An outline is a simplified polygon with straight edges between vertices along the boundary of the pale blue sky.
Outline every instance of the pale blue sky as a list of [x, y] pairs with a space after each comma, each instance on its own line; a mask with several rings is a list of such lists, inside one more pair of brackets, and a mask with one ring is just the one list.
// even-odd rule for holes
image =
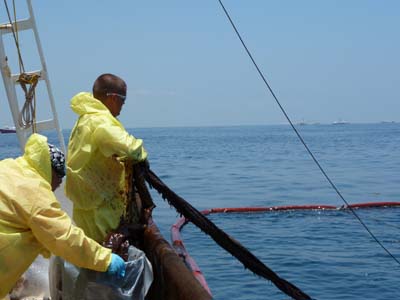
[[[122, 76], [128, 82], [128, 99], [120, 118], [126, 127], [197, 126], [275, 124], [286, 122], [278, 107], [260, 79], [224, 14], [217, 0], [187, 1], [180, 0], [158, 1], [101, 1], [89, 0], [54, 1], [32, 0], [62, 128], [71, 128], [77, 117], [69, 108], [69, 99], [79, 91], [90, 91], [94, 79], [101, 73], [110, 72]], [[282, 104], [294, 122], [300, 121], [330, 123], [339, 119], [356, 122], [400, 121], [400, 1], [344, 0], [339, 1], [225, 0], [225, 4], [246, 43]], [[0, 126], [12, 123], [2, 83], [0, 89]], [[28, 61], [34, 49], [29, 43], [21, 41], [22, 54]], [[0, 3], [2, 22], [5, 21], [4, 4]]]

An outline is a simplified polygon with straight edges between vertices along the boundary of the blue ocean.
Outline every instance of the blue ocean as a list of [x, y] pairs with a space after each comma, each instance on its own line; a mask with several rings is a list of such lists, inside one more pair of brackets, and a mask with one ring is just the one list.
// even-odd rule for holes
[[[128, 131], [138, 138], [142, 138], [149, 155], [150, 167], [169, 187], [199, 210], [220, 207], [261, 207], [287, 205], [325, 204], [339, 207], [345, 204], [328, 183], [288, 124], [261, 126], [166, 128], [133, 128]], [[349, 210], [323, 210], [295, 211], [253, 213], [212, 214], [208, 217], [222, 229], [241, 243], [281, 277], [296, 285], [314, 299], [400, 299], [398, 289], [400, 274], [400, 266], [371, 237]], [[297, 127], [307, 144], [348, 203], [400, 201], [400, 123], [378, 123], [377, 124], [307, 125]], [[188, 223], [182, 230], [183, 242], [205, 276], [214, 298], [220, 300], [289, 299], [272, 284], [246, 270], [239, 262], [193, 225]], [[379, 240], [396, 258], [400, 260], [400, 208], [371, 208], [355, 210], [357, 214]], [[152, 190], [156, 206], [153, 216], [165, 237], [169, 239], [171, 226], [180, 216]], [[0, 159], [19, 156], [20, 152], [15, 134], [0, 134]], [[49, 139], [56, 144], [56, 136], [50, 132]], [[64, 136], [67, 142], [70, 131], [65, 129]]]

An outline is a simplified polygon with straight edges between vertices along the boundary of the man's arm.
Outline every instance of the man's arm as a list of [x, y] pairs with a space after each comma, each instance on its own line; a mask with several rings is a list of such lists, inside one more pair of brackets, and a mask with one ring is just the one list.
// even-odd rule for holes
[[91, 239], [84, 234], [83, 230], [73, 225], [71, 220], [67, 214], [62, 210], [59, 203], [51, 192], [42, 191], [40, 197], [32, 208], [31, 215], [28, 224], [37, 240], [47, 249], [54, 254], [62, 257], [73, 264], [82, 267], [102, 272], [106, 271], [111, 261], [111, 250], [103, 247], [95, 241]]
[[98, 145], [99, 149], [104, 155], [108, 157], [114, 155], [121, 157], [127, 157], [132, 159], [135, 161], [144, 161], [147, 157], [147, 153], [143, 146], [143, 142], [141, 139], [137, 139], [133, 136], [128, 133], [125, 129], [120, 127], [116, 125], [105, 124], [98, 127], [93, 133], [92, 138], [94, 142]]

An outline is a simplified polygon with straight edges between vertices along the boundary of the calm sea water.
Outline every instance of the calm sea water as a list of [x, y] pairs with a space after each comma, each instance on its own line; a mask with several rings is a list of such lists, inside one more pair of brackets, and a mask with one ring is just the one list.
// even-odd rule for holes
[[[344, 204], [329, 185], [306, 152], [288, 125], [271, 126], [129, 129], [135, 136], [144, 139], [152, 169], [177, 193], [200, 210], [215, 207], [272, 206], [281, 205], [324, 204], [339, 206]], [[239, 241], [282, 277], [290, 281], [316, 299], [399, 299], [400, 266], [383, 251], [370, 237], [351, 213], [344, 211], [293, 211], [251, 214], [218, 214], [209, 216], [218, 226]], [[308, 145], [349, 203], [374, 201], [399, 201], [400, 173], [400, 123], [383, 123], [379, 124], [312, 125], [298, 127]], [[186, 247], [203, 272], [215, 299], [289, 299], [273, 285], [245, 270], [237, 261], [191, 224], [184, 228], [182, 236]], [[400, 260], [400, 209], [394, 208], [357, 210], [359, 215], [377, 237]], [[179, 216], [153, 191], [157, 207], [154, 211], [155, 220], [165, 236], [169, 238], [169, 229]], [[15, 135], [0, 134], [0, 159], [20, 155]], [[66, 142], [70, 131], [64, 131]], [[55, 136], [50, 134], [50, 141], [55, 141]]]

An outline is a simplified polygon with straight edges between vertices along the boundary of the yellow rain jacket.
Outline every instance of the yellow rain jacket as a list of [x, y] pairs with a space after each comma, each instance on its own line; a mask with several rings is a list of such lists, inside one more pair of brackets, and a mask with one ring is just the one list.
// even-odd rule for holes
[[51, 189], [51, 166], [49, 150], [46, 137], [38, 134], [32, 134], [26, 143], [24, 155], [15, 159], [7, 159], [0, 161], [0, 299], [10, 291], [15, 283], [35, 259], [39, 253], [46, 257], [50, 257], [50, 252], [65, 259], [78, 266], [99, 271], [106, 271], [111, 261], [111, 250], [100, 246], [97, 242], [85, 236], [84, 232], [72, 224], [71, 220], [61, 208]]
[[67, 176], [65, 188], [66, 194], [73, 203], [73, 218], [76, 224], [84, 230], [87, 235], [99, 242], [103, 241], [107, 234], [118, 226], [120, 218], [125, 212], [126, 201], [124, 160], [142, 161], [146, 159], [147, 155], [141, 139], [137, 139], [128, 133], [123, 126], [110, 112], [104, 104], [89, 93], [80, 93], [71, 99], [71, 108], [80, 116], [72, 131], [68, 145], [67, 166]]

